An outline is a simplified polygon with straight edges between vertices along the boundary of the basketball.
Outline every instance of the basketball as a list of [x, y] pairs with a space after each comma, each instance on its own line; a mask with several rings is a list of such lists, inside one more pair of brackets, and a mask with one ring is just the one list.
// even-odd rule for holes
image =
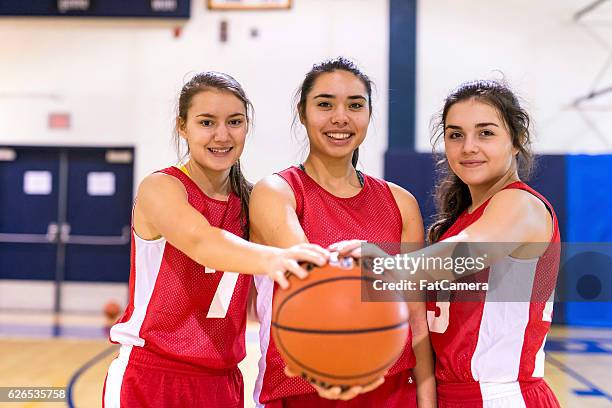
[[104, 306], [103, 310], [104, 314], [109, 321], [113, 321], [117, 319], [121, 311], [120, 307], [118, 303], [114, 301], [108, 301]]
[[307, 266], [311, 274], [304, 280], [291, 276], [289, 289], [276, 291], [273, 301], [272, 322], [272, 333], [276, 346], [288, 367], [293, 372], [322, 387], [366, 385], [384, 375], [400, 356], [407, 341], [408, 329], [408, 310], [405, 302], [361, 302], [362, 281], [372, 279], [368, 274], [362, 274], [358, 259], [344, 258], [337, 262], [332, 262], [322, 267]]

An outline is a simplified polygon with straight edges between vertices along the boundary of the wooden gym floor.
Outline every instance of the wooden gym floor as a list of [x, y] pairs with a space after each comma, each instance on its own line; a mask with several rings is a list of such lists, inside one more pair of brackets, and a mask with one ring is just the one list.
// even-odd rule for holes
[[[51, 315], [19, 312], [1, 312], [0, 317], [0, 387], [19, 386], [45, 386], [68, 387], [74, 408], [100, 407], [102, 386], [108, 365], [117, 352], [117, 347], [107, 342], [103, 316], [81, 315], [64, 315], [59, 318], [56, 325]], [[610, 368], [612, 364], [612, 329], [594, 329], [554, 327], [548, 337], [547, 350], [546, 378], [559, 399], [563, 407], [612, 407], [612, 384], [610, 380]], [[240, 365], [245, 379], [246, 407], [253, 407], [252, 394], [259, 355], [256, 324], [249, 324], [247, 331], [247, 357]], [[1, 408], [66, 407], [66, 403], [31, 402], [25, 403], [0, 403]]]

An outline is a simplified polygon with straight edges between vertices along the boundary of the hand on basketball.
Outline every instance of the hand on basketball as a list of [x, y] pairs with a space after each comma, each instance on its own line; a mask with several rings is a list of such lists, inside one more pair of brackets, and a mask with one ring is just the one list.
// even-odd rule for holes
[[329, 251], [338, 252], [340, 256], [352, 256], [356, 258], [369, 257], [386, 257], [390, 256], [376, 245], [363, 240], [347, 240], [343, 241], [340, 241], [333, 244], [328, 247]]
[[317, 245], [305, 243], [296, 245], [286, 249], [279, 249], [275, 251], [267, 269], [266, 273], [269, 277], [280, 285], [284, 290], [290, 286], [286, 274], [288, 273], [296, 275], [298, 278], [303, 279], [308, 276], [307, 270], [300, 266], [298, 262], [302, 261], [322, 266], [326, 264], [329, 258], [329, 251]]
[[[384, 377], [381, 377], [376, 380], [364, 386], [353, 386], [343, 391], [340, 386], [334, 386], [327, 388], [325, 388], [311, 382], [311, 384], [315, 389], [320, 397], [332, 400], [349, 400], [354, 398], [361, 394], [366, 393], [375, 389], [384, 383]], [[285, 367], [285, 374], [289, 377], [295, 377], [298, 375], [291, 371], [288, 367]]]
[[363, 243], [368, 242], [364, 240], [354, 240], [348, 240], [340, 241], [330, 245], [328, 248], [330, 251], [337, 252], [341, 256], [352, 256], [356, 258], [361, 258], [361, 248]]

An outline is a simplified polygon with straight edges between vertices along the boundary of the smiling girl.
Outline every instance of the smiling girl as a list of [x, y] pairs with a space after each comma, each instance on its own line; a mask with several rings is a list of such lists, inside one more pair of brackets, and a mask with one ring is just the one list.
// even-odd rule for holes
[[105, 383], [103, 402], [105, 407], [184, 407], [188, 406], [243, 407], [243, 378], [237, 365], [245, 356], [246, 301], [252, 273], [263, 275], [287, 287], [286, 270], [304, 278], [307, 273], [297, 264], [298, 259], [324, 265], [328, 252], [311, 244], [279, 249], [250, 243], [241, 238], [248, 236], [248, 201], [251, 188], [241, 172], [239, 162], [250, 122], [252, 106], [240, 84], [228, 74], [208, 72], [194, 76], [183, 88], [180, 95], [176, 120], [177, 142], [186, 141], [189, 155], [185, 166], [166, 168], [146, 177], [139, 186], [133, 212], [133, 218], [129, 305], [121, 318], [110, 330], [110, 341], [121, 344], [119, 355], [110, 365]]
[[[366, 136], [372, 110], [372, 82], [351, 60], [336, 58], [313, 66], [300, 87], [297, 114], [308, 135], [309, 153], [305, 162], [265, 178], [255, 186], [251, 199], [251, 238], [255, 241], [284, 248], [300, 243], [312, 242], [325, 247], [339, 240], [354, 239], [391, 243], [408, 242], [422, 244], [424, 232], [418, 204], [410, 193], [396, 185], [363, 173], [356, 169], [359, 147]], [[258, 311], [261, 320], [260, 341], [262, 356], [255, 394], [256, 402], [267, 407], [414, 407], [417, 403], [417, 388], [420, 407], [435, 407], [435, 387], [430, 346], [427, 329], [424, 303], [409, 302], [411, 332], [402, 355], [386, 376], [365, 387], [356, 386], [344, 391], [337, 387], [324, 389], [284, 371], [285, 366], [270, 336], [271, 305], [274, 289], [272, 282], [256, 278]]]
[[[396, 271], [397, 276], [414, 280], [484, 282], [489, 286], [488, 291], [477, 291], [466, 294], [455, 292], [428, 305], [428, 319], [430, 335], [436, 358], [436, 376], [439, 408], [547, 408], [560, 407], [558, 401], [544, 380], [544, 343], [551, 324], [553, 299], [559, 264], [559, 228], [553, 208], [545, 198], [522, 181], [529, 172], [532, 160], [530, 148], [529, 117], [511, 90], [504, 84], [494, 81], [476, 81], [462, 84], [447, 97], [441, 115], [438, 138], [443, 138], [445, 150], [437, 192], [439, 213], [437, 219], [429, 230], [429, 241], [434, 244], [414, 256], [424, 255], [443, 259], [468, 250], [472, 258], [483, 257], [486, 268], [469, 275], [452, 270], [416, 271], [411, 277]], [[360, 242], [344, 242], [331, 247], [358, 257], [361, 249]]]
[[453, 408], [490, 407], [558, 407], [559, 403], [544, 380], [544, 341], [551, 324], [552, 301], [547, 302], [555, 285], [559, 261], [559, 230], [554, 210], [545, 198], [522, 181], [530, 173], [532, 161], [528, 114], [508, 87], [497, 81], [478, 81], [462, 84], [446, 98], [439, 127], [444, 141], [447, 172], [437, 191], [440, 213], [429, 231], [430, 243], [447, 240], [469, 242], [504, 243], [493, 250], [503, 250], [488, 270], [488, 282], [530, 282], [527, 292], [507, 301], [495, 301], [490, 291], [482, 302], [442, 302], [435, 305], [429, 315], [432, 342], [436, 356], [436, 374], [438, 386], [439, 407]]

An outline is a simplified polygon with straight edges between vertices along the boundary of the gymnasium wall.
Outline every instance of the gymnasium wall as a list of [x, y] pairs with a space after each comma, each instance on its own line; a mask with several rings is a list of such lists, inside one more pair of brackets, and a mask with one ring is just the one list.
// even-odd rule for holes
[[[176, 160], [170, 141], [177, 92], [189, 74], [206, 69], [224, 70], [235, 75], [243, 84], [256, 106], [256, 125], [244, 157], [247, 172], [253, 181], [300, 158], [303, 133], [291, 134], [292, 96], [309, 65], [325, 57], [341, 54], [354, 57], [377, 84], [374, 119], [360, 159], [365, 171], [381, 176], [387, 139], [389, 0], [295, 0], [291, 10], [268, 12], [211, 12], [198, 0], [192, 1], [192, 18], [185, 23], [181, 35], [175, 39], [172, 29], [180, 23], [89, 19], [26, 19], [4, 18], [0, 20], [0, 142], [10, 144], [85, 145], [132, 145], [136, 147], [136, 182], [156, 168]], [[429, 123], [448, 91], [465, 79], [500, 77], [499, 69], [524, 98], [535, 120], [536, 150], [547, 153], [593, 153], [611, 151], [610, 136], [603, 132], [609, 121], [610, 98], [604, 97], [575, 109], [572, 101], [586, 94], [598, 81], [603, 85], [612, 81], [611, 72], [601, 72], [611, 48], [606, 42], [612, 28], [612, 6], [605, 4], [576, 24], [571, 17], [589, 2], [580, 0], [498, 1], [493, 8], [484, 0], [467, 2], [417, 1], [416, 122], [413, 129], [418, 151], [429, 151]], [[47, 129], [47, 114], [60, 111], [72, 113], [72, 126], [69, 131]], [[228, 22], [228, 42], [219, 42], [220, 21]], [[259, 31], [256, 38], [250, 37], [253, 29]]]
[[444, 97], [461, 82], [476, 78], [495, 79], [505, 78], [522, 97], [534, 121], [535, 149], [540, 153], [612, 153], [612, 137], [607, 130], [612, 124], [612, 93], [580, 104], [580, 110], [573, 106], [575, 100], [595, 90], [612, 85], [612, 69], [606, 69], [606, 63], [612, 52], [612, 2], [606, 2], [574, 22], [574, 14], [594, 1], [586, 0], [509, 0], [490, 2], [485, 0], [462, 2], [450, 0], [420, 0], [417, 6], [418, 27], [417, 32], [417, 95], [416, 146], [418, 151], [430, 151], [430, 118], [441, 109]]
[[[575, 100], [612, 83], [612, 72], [605, 65], [612, 52], [612, 2], [608, 2], [576, 23], [572, 15], [591, 1], [585, 0], [496, 1], [494, 8], [489, 1], [413, 0], [294, 0], [291, 10], [267, 12], [210, 12], [201, 0], [192, 0], [192, 19], [182, 22], [158, 22], [133, 20], [0, 18], [0, 145], [135, 146], [135, 185], [151, 171], [175, 162], [176, 156], [170, 140], [176, 101], [180, 87], [195, 71], [218, 70], [233, 74], [244, 86], [256, 108], [255, 126], [248, 141], [243, 161], [249, 178], [255, 181], [302, 158], [304, 136], [299, 127], [292, 133], [293, 94], [310, 65], [326, 57], [341, 55], [353, 57], [376, 83], [372, 125], [360, 155], [360, 164], [366, 172], [400, 182], [416, 194], [426, 217], [434, 211], [429, 192], [433, 181], [429, 139], [431, 116], [441, 108], [444, 96], [461, 81], [477, 78], [505, 78], [522, 97], [534, 120], [535, 151], [546, 155], [550, 177], [538, 181], [560, 214], [562, 221], [572, 219], [568, 208], [583, 208], [567, 188], [565, 153], [605, 154], [612, 152], [612, 138], [607, 131], [612, 123], [612, 94], [575, 105]], [[400, 89], [389, 81], [390, 55], [410, 45], [400, 42], [390, 47], [390, 33], [402, 35], [407, 31], [417, 32], [406, 39], [416, 44], [416, 88]], [[388, 129], [389, 90], [406, 113], [416, 106], [414, 121], [396, 129]], [[419, 154], [387, 147], [390, 132], [411, 136]], [[399, 26], [390, 25], [394, 5], [416, 4], [416, 20], [400, 20]], [[54, 112], [71, 113], [71, 127], [65, 131], [48, 129], [48, 114]], [[585, 240], [593, 239], [581, 230], [587, 221], [577, 217], [576, 225], [561, 229], [575, 232]], [[227, 21], [227, 42], [220, 42], [220, 22]], [[416, 101], [407, 105], [404, 96], [416, 92]], [[599, 230], [606, 232], [609, 219], [603, 217]], [[411, 76], [411, 71], [400, 71], [399, 78]]]
[[[232, 74], [243, 84], [256, 109], [255, 127], [248, 142], [244, 158], [247, 176], [254, 181], [301, 159], [303, 135], [300, 131], [294, 136], [290, 129], [293, 112], [292, 97], [304, 75], [315, 62], [327, 57], [342, 55], [353, 57], [375, 81], [378, 91], [375, 97], [374, 119], [361, 158], [362, 166], [371, 173], [381, 175], [387, 138], [386, 121], [386, 101], [388, 53], [388, 2], [384, 0], [296, 0], [290, 10], [274, 11], [212, 12], [206, 9], [203, 0], [193, 0], [191, 19], [185, 23], [181, 35], [176, 39], [172, 32], [179, 23], [89, 19], [0, 19], [0, 144], [83, 145], [130, 145], [136, 147], [135, 176], [137, 182], [153, 170], [173, 163], [176, 158], [170, 139], [176, 101], [181, 86], [193, 73], [204, 70], [219, 70]], [[47, 115], [51, 112], [68, 112], [73, 116], [70, 130], [48, 130]], [[227, 21], [228, 42], [220, 43], [220, 21]], [[257, 29], [257, 37], [250, 36]]]

